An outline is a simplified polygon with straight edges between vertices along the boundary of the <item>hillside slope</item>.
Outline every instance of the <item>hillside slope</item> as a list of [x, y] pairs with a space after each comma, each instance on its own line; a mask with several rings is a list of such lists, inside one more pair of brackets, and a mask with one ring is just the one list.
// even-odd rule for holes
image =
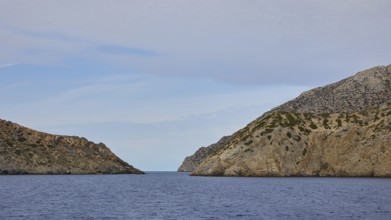
[[390, 101], [391, 95], [391, 65], [387, 66], [378, 66], [358, 73], [350, 77], [326, 86], [313, 89], [303, 93], [298, 97], [282, 105], [271, 110], [273, 111], [300, 112], [322, 113], [345, 112], [357, 112], [376, 107]]
[[250, 124], [232, 136], [230, 142], [213, 155], [209, 155], [194, 171], [193, 175], [257, 176], [391, 176], [391, 103], [378, 108], [356, 113], [326, 113], [320, 114], [302, 113], [274, 112], [265, 117]]
[[261, 176], [391, 176], [390, 160], [391, 140], [390, 116], [391, 90], [391, 65], [372, 68], [368, 70], [360, 72], [353, 76], [339, 82], [305, 92], [295, 99], [273, 109], [260, 117], [239, 131], [226, 138], [226, 143], [218, 144], [218, 149], [198, 157], [198, 165], [193, 168], [193, 175]]
[[144, 173], [123, 161], [114, 154], [102, 143], [96, 144], [84, 138], [48, 134], [36, 131], [16, 124], [8, 121], [0, 120], [0, 174], [95, 174], [99, 173], [106, 174], [123, 174], [121, 173], [136, 174]]
[[178, 169], [178, 172], [189, 172], [194, 171], [207, 156], [212, 154], [217, 151], [222, 147], [228, 142], [230, 137], [228, 136], [224, 136], [226, 137], [221, 138], [217, 143], [210, 145], [207, 147], [202, 147], [197, 150], [193, 155], [186, 157], [182, 164]]

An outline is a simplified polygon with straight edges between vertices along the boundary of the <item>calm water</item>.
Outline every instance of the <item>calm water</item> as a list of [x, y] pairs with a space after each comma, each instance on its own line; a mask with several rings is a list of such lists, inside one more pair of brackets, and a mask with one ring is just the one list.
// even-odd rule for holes
[[164, 172], [153, 172], [146, 175], [120, 175], [50, 176], [0, 176], [0, 219], [391, 219], [391, 179], [349, 178], [239, 178], [217, 177], [191, 177], [186, 173]]

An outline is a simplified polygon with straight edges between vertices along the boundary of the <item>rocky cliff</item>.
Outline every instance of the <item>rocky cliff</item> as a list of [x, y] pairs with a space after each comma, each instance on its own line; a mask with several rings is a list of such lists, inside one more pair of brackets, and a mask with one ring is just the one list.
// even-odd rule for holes
[[219, 145], [218, 149], [198, 159], [198, 165], [192, 169], [194, 175], [258, 176], [391, 176], [391, 65], [387, 67], [376, 67], [362, 72], [336, 83], [327, 86], [314, 89], [304, 93], [297, 98], [271, 110], [242, 129], [227, 138], [225, 143]]
[[102, 143], [96, 144], [84, 138], [46, 134], [16, 124], [8, 121], [0, 120], [0, 174], [99, 174], [140, 174], [144, 173], [123, 161], [114, 154]]

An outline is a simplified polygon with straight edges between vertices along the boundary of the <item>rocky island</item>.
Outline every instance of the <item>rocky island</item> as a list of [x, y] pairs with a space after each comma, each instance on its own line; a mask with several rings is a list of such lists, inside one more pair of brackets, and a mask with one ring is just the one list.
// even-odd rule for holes
[[70, 136], [54, 135], [36, 131], [5, 120], [0, 120], [0, 174], [142, 174], [143, 172], [135, 168], [119, 158], [113, 153], [102, 143], [96, 144], [84, 138]]
[[215, 144], [200, 149], [193, 155], [185, 159], [178, 171], [191, 171], [193, 175], [235, 176], [362, 176], [391, 177], [391, 65], [376, 67], [360, 72], [339, 82], [305, 92], [295, 99], [273, 109], [230, 136], [225, 137]]

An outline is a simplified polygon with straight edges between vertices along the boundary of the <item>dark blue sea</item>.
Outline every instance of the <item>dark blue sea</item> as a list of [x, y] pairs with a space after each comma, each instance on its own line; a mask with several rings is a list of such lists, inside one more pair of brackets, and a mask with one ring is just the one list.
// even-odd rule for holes
[[190, 177], [187, 173], [165, 172], [151, 172], [145, 175], [36, 175], [0, 176], [0, 219], [124, 219], [377, 219], [391, 219], [391, 179], [373, 178], [257, 178], [219, 177]]

